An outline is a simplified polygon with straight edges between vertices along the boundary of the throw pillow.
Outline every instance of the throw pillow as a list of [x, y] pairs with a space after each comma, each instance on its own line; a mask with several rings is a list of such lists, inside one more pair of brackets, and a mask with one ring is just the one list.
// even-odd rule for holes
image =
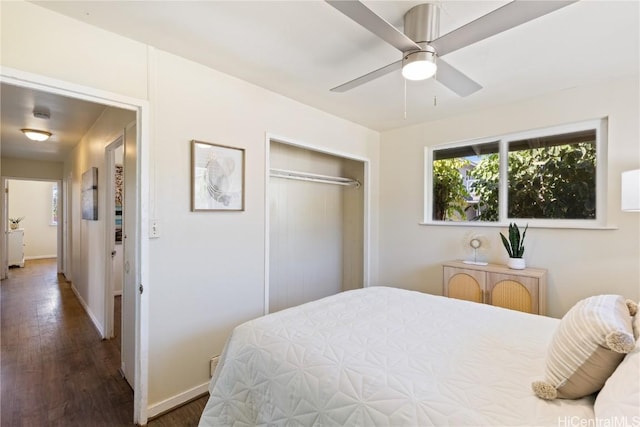
[[532, 388], [536, 395], [542, 399], [553, 400], [557, 398], [576, 399], [589, 395], [601, 389], [607, 379], [614, 371], [625, 355], [634, 348], [635, 342], [632, 327], [631, 307], [627, 305], [624, 297], [617, 295], [600, 295], [584, 299], [575, 304], [563, 318], [554, 334], [548, 353], [545, 380], [534, 382]]

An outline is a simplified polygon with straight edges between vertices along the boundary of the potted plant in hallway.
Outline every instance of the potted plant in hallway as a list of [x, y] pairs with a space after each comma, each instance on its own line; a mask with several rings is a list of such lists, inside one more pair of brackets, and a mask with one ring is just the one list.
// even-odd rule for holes
[[9, 218], [10, 228], [11, 230], [15, 230], [19, 228], [19, 223], [26, 217], [20, 217], [16, 218]]
[[516, 223], [509, 223], [509, 235], [508, 239], [500, 232], [502, 242], [509, 255], [508, 267], [512, 269], [524, 269], [526, 266], [523, 256], [525, 248], [524, 247], [524, 241], [528, 227], [528, 223], [526, 226], [522, 235]]

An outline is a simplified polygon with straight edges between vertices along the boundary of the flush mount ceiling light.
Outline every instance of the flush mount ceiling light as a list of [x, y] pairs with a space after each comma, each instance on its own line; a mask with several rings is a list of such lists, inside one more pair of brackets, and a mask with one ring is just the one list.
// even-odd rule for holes
[[20, 130], [25, 134], [25, 136], [31, 140], [36, 141], [45, 141], [51, 137], [52, 133], [45, 131], [25, 128]]

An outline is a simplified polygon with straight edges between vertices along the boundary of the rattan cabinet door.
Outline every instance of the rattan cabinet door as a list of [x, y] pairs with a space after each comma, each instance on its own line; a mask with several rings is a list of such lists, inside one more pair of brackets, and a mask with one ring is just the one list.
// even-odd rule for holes
[[539, 314], [539, 279], [532, 277], [494, 273], [487, 273], [487, 303], [492, 305], [534, 314]]
[[445, 266], [443, 271], [444, 277], [444, 287], [443, 291], [444, 295], [453, 298], [471, 301], [481, 303], [485, 302], [486, 277], [486, 273], [482, 271]]

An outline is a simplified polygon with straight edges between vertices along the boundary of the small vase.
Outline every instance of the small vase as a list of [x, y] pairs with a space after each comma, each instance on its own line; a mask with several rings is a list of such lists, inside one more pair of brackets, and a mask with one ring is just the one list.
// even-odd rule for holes
[[10, 228], [11, 230], [15, 230], [18, 229], [19, 224], [15, 223], [10, 223]]
[[507, 265], [510, 269], [512, 269], [521, 270], [526, 268], [526, 266], [524, 258], [509, 258]]

